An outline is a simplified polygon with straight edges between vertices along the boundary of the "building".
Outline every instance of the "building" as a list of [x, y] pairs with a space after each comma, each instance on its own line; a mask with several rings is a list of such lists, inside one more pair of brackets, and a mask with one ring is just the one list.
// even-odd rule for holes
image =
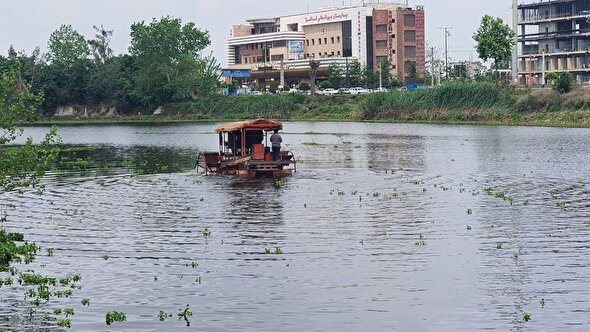
[[411, 8], [406, 4], [378, 3], [366, 3], [362, 5], [347, 7], [331, 7], [303, 14], [248, 20], [246, 25], [234, 25], [227, 43], [228, 49], [228, 69], [251, 69], [252, 78], [262, 83], [270, 79], [281, 79], [281, 71], [286, 85], [309, 79], [310, 70], [309, 59], [320, 60], [318, 78], [326, 78], [330, 64], [336, 64], [348, 69], [349, 62], [358, 61], [363, 66], [378, 71], [382, 60], [390, 60], [393, 75], [400, 79], [407, 78], [409, 67], [415, 66], [417, 73], [424, 73], [425, 53], [424, 12], [422, 7]]
[[476, 61], [453, 61], [449, 63], [449, 67], [451, 71], [451, 76], [455, 78], [475, 79], [477, 77], [485, 74], [488, 68], [481, 63], [482, 62]]
[[543, 84], [545, 73], [569, 72], [580, 82], [586, 83], [590, 82], [590, 0], [552, 0], [518, 5], [519, 26], [518, 39], [520, 52], [519, 57], [519, 80], [521, 84]]

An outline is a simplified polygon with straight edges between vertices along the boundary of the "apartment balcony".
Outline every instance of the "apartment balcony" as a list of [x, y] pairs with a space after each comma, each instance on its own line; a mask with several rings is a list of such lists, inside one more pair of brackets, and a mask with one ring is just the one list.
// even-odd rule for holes
[[579, 55], [590, 54], [590, 46], [585, 48], [571, 48], [555, 49], [551, 49], [547, 51], [543, 50], [538, 47], [523, 48], [523, 49], [519, 54], [519, 58], [539, 57], [543, 55], [543, 53], [546, 57], [561, 56], [570, 56]]
[[550, 32], [543, 32], [534, 34], [518, 35], [518, 42], [532, 42], [544, 40], [559, 39], [578, 37], [586, 37], [590, 38], [590, 29], [579, 29], [575, 30], [562, 31]]

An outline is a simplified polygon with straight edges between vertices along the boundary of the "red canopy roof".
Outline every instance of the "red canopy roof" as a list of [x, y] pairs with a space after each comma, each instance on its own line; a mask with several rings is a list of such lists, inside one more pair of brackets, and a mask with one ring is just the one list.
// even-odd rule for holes
[[266, 130], [264, 131], [278, 130], [282, 129], [282, 123], [278, 121], [274, 120], [264, 119], [258, 119], [254, 120], [251, 120], [228, 123], [222, 125], [216, 128], [216, 132], [229, 132], [243, 130]]

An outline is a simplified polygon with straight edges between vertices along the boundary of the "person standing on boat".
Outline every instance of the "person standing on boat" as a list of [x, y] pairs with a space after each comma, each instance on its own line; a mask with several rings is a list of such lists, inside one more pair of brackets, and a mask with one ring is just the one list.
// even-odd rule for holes
[[280, 160], [280, 150], [282, 141], [282, 137], [278, 134], [278, 130], [275, 129], [273, 134], [271, 135], [270, 140], [272, 144], [272, 147], [273, 161], [277, 161]]

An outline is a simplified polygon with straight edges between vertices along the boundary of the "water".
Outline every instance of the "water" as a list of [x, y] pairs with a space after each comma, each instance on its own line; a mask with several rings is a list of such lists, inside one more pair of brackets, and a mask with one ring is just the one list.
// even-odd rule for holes
[[[344, 123], [286, 123], [282, 139], [301, 162], [285, 187], [277, 187], [272, 180], [240, 180], [229, 177], [199, 176], [192, 169], [198, 151], [216, 149], [215, 124], [143, 126], [92, 126], [59, 128], [65, 145], [96, 147], [73, 155], [93, 161], [91, 165], [47, 177], [48, 189], [42, 197], [29, 193], [1, 197], [9, 218], [8, 230], [25, 232], [26, 237], [46, 248], [55, 248], [52, 258], [43, 253], [32, 266], [49, 275], [82, 274], [81, 288], [73, 297], [51, 301], [45, 308], [74, 306], [73, 331], [106, 330], [105, 313], [114, 310], [126, 312], [128, 321], [111, 326], [115, 330], [144, 331], [206, 330], [297, 331], [357, 330], [374, 331], [463, 331], [486, 330], [509, 331], [588, 331], [590, 327], [590, 269], [587, 258], [590, 251], [590, 137], [588, 129], [452, 126]], [[38, 315], [28, 318], [21, 289], [3, 286], [0, 304], [0, 329], [55, 329], [55, 320]], [[188, 304], [193, 312], [189, 326], [176, 314]], [[28, 134], [40, 138], [47, 128], [29, 128]], [[174, 315], [161, 323], [157, 317], [160, 310]], [[80, 299], [90, 298], [90, 306], [81, 306]], [[531, 321], [523, 321], [525, 311], [531, 314]], [[212, 236], [202, 236], [207, 227]]]

